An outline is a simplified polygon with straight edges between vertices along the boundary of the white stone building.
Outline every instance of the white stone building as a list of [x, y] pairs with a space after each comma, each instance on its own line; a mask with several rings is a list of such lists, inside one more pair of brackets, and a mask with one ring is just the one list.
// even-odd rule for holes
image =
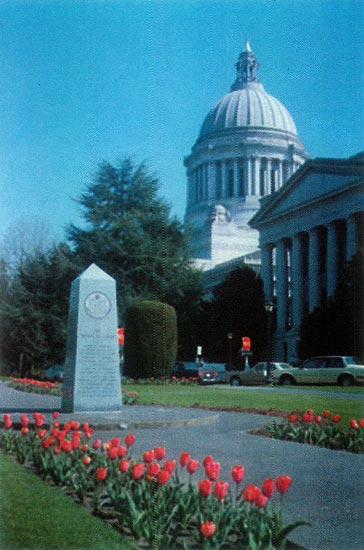
[[207, 270], [238, 257], [254, 253], [258, 248], [258, 231], [249, 226], [248, 222], [259, 208], [259, 199], [278, 190], [308, 157], [301, 142], [291, 115], [281, 103], [265, 91], [258, 78], [258, 62], [247, 41], [236, 65], [237, 75], [229, 93], [222, 97], [207, 115], [200, 130], [199, 136], [190, 154], [185, 160], [188, 182], [185, 222], [190, 225], [193, 233], [192, 239], [193, 255], [197, 263]]
[[300, 323], [305, 315], [321, 305], [324, 301], [333, 296], [337, 286], [340, 270], [345, 262], [350, 260], [359, 247], [364, 247], [364, 152], [347, 159], [325, 159], [319, 158], [307, 161], [289, 180], [284, 187], [272, 196], [262, 199], [260, 209], [250, 221], [250, 225], [259, 232], [259, 242], [261, 250], [261, 273], [267, 300], [276, 302], [277, 327], [274, 337], [274, 348], [273, 355], [276, 360], [286, 361], [295, 353], [298, 340]]

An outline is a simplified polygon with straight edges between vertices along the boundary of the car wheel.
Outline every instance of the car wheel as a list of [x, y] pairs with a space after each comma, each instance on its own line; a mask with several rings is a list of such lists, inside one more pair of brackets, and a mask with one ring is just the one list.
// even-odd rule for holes
[[338, 381], [338, 384], [343, 387], [349, 387], [354, 385], [355, 383], [355, 381], [352, 376], [348, 375], [343, 375], [345, 376], [341, 376]]
[[240, 386], [240, 379], [237, 377], [232, 377], [230, 380], [230, 386], [234, 386], [235, 387]]
[[295, 385], [295, 383], [294, 379], [290, 376], [284, 376], [280, 379], [279, 384], [282, 385]]

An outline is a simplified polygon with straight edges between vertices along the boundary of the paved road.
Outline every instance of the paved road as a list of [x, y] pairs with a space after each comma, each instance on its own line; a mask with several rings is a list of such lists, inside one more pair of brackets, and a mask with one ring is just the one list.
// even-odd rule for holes
[[[290, 536], [291, 540], [310, 550], [364, 550], [364, 456], [326, 450], [299, 444], [273, 440], [249, 434], [249, 430], [264, 425], [273, 419], [258, 415], [222, 412], [216, 417], [216, 413], [191, 409], [134, 406], [125, 408], [125, 415], [130, 418], [144, 416], [151, 424], [155, 421], [155, 426], [148, 429], [137, 428], [132, 431], [137, 436], [134, 453], [137, 458], [145, 449], [165, 444], [170, 458], [178, 457], [180, 452], [189, 451], [196, 458], [201, 460], [206, 454], [211, 454], [222, 463], [221, 479], [230, 480], [230, 467], [235, 464], [243, 464], [246, 470], [245, 483], [261, 483], [265, 478], [282, 474], [290, 475], [294, 480], [286, 498], [284, 517], [286, 523], [300, 519], [310, 521], [312, 526], [299, 528]], [[3, 411], [6, 404], [14, 410], [18, 407], [28, 410], [41, 408], [50, 412], [59, 406], [59, 399], [15, 392], [0, 383], [0, 407]], [[178, 419], [187, 415], [192, 419], [205, 415], [215, 417], [210, 423], [181, 426], [158, 427], [158, 419], [168, 417]], [[96, 430], [95, 435], [105, 440], [118, 433], [123, 435], [123, 431], [115, 429], [110, 431]]]

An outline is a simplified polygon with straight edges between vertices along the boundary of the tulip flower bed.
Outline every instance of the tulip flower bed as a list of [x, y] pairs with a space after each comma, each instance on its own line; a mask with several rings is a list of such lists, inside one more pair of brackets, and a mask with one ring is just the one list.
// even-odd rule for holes
[[231, 470], [231, 480], [225, 481], [219, 478], [221, 464], [208, 455], [201, 463], [186, 452], [182, 452], [178, 460], [167, 458], [166, 447], [158, 446], [146, 450], [139, 459], [133, 457], [134, 434], [127, 434], [124, 439], [115, 436], [105, 443], [93, 438], [93, 430], [87, 423], [81, 424], [71, 420], [62, 425], [57, 421], [58, 413], [53, 414], [54, 421], [49, 431], [43, 428], [44, 417], [39, 413], [34, 413], [31, 420], [25, 413], [21, 417], [21, 430], [14, 430], [11, 416], [5, 413], [3, 417], [4, 429], [1, 434], [1, 446], [4, 451], [15, 456], [20, 463], [32, 468], [46, 481], [65, 488], [66, 492], [97, 515], [109, 522], [124, 534], [136, 541], [139, 548], [168, 549], [193, 549], [202, 548], [254, 550], [284, 549], [288, 535], [294, 528], [307, 523], [301, 520], [284, 527], [282, 516], [284, 495], [291, 485], [291, 477], [284, 475], [264, 480], [260, 487], [250, 483], [243, 486], [245, 471], [242, 465], [234, 465]]
[[[8, 382], [8, 386], [16, 390], [32, 393], [36, 393], [61, 397], [63, 385], [56, 382], [42, 381], [26, 378], [18, 379], [12, 378], [10, 382]], [[122, 387], [122, 400], [123, 404], [130, 405], [134, 404], [138, 399], [138, 393], [135, 391], [127, 391]]]
[[346, 429], [340, 426], [341, 417], [337, 414], [331, 414], [329, 410], [324, 410], [322, 414], [314, 414], [313, 409], [308, 409], [305, 413], [301, 414], [295, 413], [291, 413], [286, 422], [280, 423], [273, 422], [271, 426], [267, 426], [266, 430], [272, 438], [305, 443], [335, 450], [342, 450], [356, 453], [360, 453], [364, 452], [364, 419], [359, 420], [351, 419], [349, 425]]

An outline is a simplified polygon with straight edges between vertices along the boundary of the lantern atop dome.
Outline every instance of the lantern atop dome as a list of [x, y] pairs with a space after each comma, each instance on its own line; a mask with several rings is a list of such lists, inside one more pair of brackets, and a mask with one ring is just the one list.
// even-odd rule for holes
[[236, 79], [231, 88], [231, 91], [234, 91], [245, 88], [247, 84], [251, 82], [255, 82], [259, 83], [258, 73], [259, 65], [255, 55], [251, 48], [250, 44], [248, 39], [246, 39], [245, 47], [244, 51], [240, 55], [238, 61], [235, 66], [236, 66], [237, 74]]

